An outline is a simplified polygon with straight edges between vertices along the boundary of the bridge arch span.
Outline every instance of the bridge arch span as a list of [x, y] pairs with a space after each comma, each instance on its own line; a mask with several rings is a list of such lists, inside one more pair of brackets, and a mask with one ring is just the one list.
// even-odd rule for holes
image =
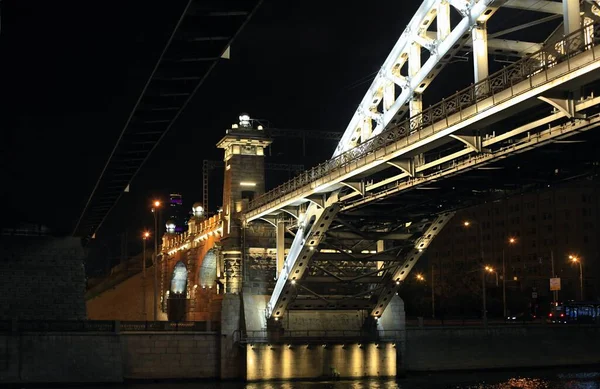
[[171, 283], [170, 294], [174, 294], [179, 295], [186, 293], [187, 289], [188, 277], [188, 271], [186, 266], [184, 262], [180, 260], [175, 264], [172, 275]]
[[213, 247], [207, 251], [202, 260], [200, 266], [198, 276], [198, 285], [203, 288], [208, 288], [213, 287], [215, 283], [217, 278], [217, 265], [218, 253], [217, 249]]

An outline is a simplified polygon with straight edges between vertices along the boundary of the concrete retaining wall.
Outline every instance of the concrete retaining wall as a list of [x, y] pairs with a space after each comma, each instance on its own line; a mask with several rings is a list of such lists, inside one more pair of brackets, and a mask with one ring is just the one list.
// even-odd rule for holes
[[433, 371], [539, 367], [579, 365], [600, 363], [600, 326], [584, 327], [564, 325], [536, 325], [522, 326], [507, 326], [467, 328], [463, 327], [453, 328], [448, 327], [430, 328], [409, 328], [406, 332], [405, 354], [401, 358], [403, 368], [408, 371]]
[[121, 382], [125, 379], [219, 378], [219, 337], [217, 333], [167, 333], [57, 333], [51, 334], [37, 333], [0, 335], [0, 383], [74, 383]]
[[34, 333], [28, 334], [0, 335], [0, 383], [12, 383], [27, 382], [31, 383], [76, 382], [122, 382], [122, 363], [120, 337], [115, 334], [88, 334], [58, 333], [54, 334]]
[[84, 298], [85, 289], [84, 252], [79, 238], [25, 237], [3, 237], [0, 241], [0, 308], [0, 319], [55, 320], [82, 320], [86, 318]]
[[128, 379], [210, 378], [219, 378], [219, 339], [216, 333], [199, 334], [189, 333], [155, 333], [149, 334], [139, 333], [121, 334], [123, 357], [123, 378]]

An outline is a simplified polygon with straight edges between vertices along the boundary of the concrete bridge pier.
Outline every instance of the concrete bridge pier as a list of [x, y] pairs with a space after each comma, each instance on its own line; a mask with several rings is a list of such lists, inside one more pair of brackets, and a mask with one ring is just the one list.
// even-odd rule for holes
[[240, 345], [245, 361], [245, 373], [243, 377], [248, 381], [286, 379], [319, 378], [350, 378], [370, 376], [376, 377], [395, 376], [404, 370], [401, 364], [405, 340], [405, 322], [403, 301], [396, 295], [383, 315], [366, 330], [364, 319], [370, 315], [360, 310], [336, 311], [290, 311], [280, 320], [267, 320], [265, 313], [270, 296], [242, 293], [243, 328]]

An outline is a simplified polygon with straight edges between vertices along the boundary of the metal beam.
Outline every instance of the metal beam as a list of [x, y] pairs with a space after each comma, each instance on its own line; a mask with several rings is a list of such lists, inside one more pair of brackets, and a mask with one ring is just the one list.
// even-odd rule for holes
[[[487, 28], [485, 24], [479, 23], [472, 29], [472, 45], [473, 51], [474, 73], [474, 83], [478, 83], [489, 76], [488, 50], [487, 35]], [[487, 94], [489, 88], [487, 85], [483, 85], [477, 92], [483, 95]]]
[[556, 2], [544, 0], [508, 0], [504, 5], [504, 7], [509, 8], [532, 11], [554, 14], [561, 15], [563, 14], [563, 9], [561, 4]]
[[564, 35], [568, 35], [580, 29], [581, 27], [580, 4], [580, 0], [562, 0], [563, 23], [564, 27]]
[[375, 318], [379, 318], [395, 294], [398, 288], [406, 279], [408, 275], [423, 253], [429, 246], [433, 240], [445, 226], [454, 215], [455, 211], [438, 215], [427, 229], [421, 238], [417, 242], [414, 247], [406, 256], [404, 261], [391, 276], [386, 280], [387, 284], [379, 296], [376, 304], [369, 315]]
[[557, 15], [553, 15], [540, 19], [526, 23], [493, 33], [488, 34], [488, 40], [514, 32], [518, 31], [535, 26], [541, 24], [561, 18], [562, 14]]
[[[462, 14], [462, 19], [457, 25], [443, 40], [437, 41], [429, 48], [431, 55], [414, 76], [409, 79], [400, 73], [403, 65], [408, 59], [409, 50], [413, 44], [421, 42], [427, 26], [432, 23], [436, 16], [438, 7], [442, 0], [425, 0], [416, 12], [402, 35], [385, 61], [379, 73], [375, 78], [348, 125], [340, 142], [333, 155], [334, 157], [367, 140], [360, 137], [360, 128], [368, 117], [377, 124], [369, 137], [376, 136], [385, 129], [397, 113], [413, 96], [415, 91], [459, 40], [477, 21], [494, 1], [490, 0], [480, 0], [476, 2], [450, 2]], [[382, 110], [380, 106], [384, 89], [389, 82], [393, 82], [403, 89], [392, 105], [386, 110]]]
[[288, 253], [286, 260], [267, 307], [267, 318], [281, 318], [293, 298], [297, 293], [296, 285], [302, 278], [305, 272], [309, 267], [310, 262], [318, 246], [325, 236], [326, 232], [339, 211], [340, 207], [338, 196], [334, 194], [326, 202], [322, 208], [312, 204], [308, 208], [303, 223], [299, 226], [299, 230]]

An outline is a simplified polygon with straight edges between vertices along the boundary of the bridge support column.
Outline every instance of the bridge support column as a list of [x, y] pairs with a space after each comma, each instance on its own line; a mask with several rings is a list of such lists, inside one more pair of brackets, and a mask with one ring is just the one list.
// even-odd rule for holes
[[[479, 23], [472, 29], [472, 44], [473, 50], [474, 72], [474, 82], [477, 83], [487, 78], [489, 73], [487, 34], [487, 27], [485, 23]], [[483, 95], [489, 92], [489, 85], [482, 85], [477, 88], [475, 93]]]
[[241, 292], [242, 280], [242, 253], [241, 248], [224, 250], [223, 253], [225, 280], [225, 293], [232, 293], [237, 294]]
[[562, 0], [563, 10], [564, 31], [564, 35], [568, 35], [573, 32], [581, 28], [580, 4], [579, 0]]
[[277, 220], [276, 223], [276, 279], [278, 279], [280, 275], [284, 265], [285, 259], [285, 224], [283, 220]]
[[[421, 46], [417, 43], [412, 43], [410, 47], [408, 63], [409, 77], [413, 77], [417, 75], [422, 66], [421, 61]], [[412, 97], [409, 102], [409, 113], [410, 117], [420, 114], [422, 111], [422, 96], [416, 92]]]
[[220, 378], [223, 380], [244, 378], [243, 365], [243, 359], [245, 356], [238, 345], [241, 326], [241, 299], [240, 295], [229, 294], [224, 296], [222, 301], [221, 320], [220, 353]]
[[[376, 243], [376, 247], [377, 247], [376, 251], [379, 253], [385, 251], [385, 241], [381, 240], [378, 240]], [[383, 261], [377, 261], [377, 269], [380, 269], [384, 267], [385, 266], [385, 262]], [[378, 273], [378, 277], [379, 276], [382, 274]]]

